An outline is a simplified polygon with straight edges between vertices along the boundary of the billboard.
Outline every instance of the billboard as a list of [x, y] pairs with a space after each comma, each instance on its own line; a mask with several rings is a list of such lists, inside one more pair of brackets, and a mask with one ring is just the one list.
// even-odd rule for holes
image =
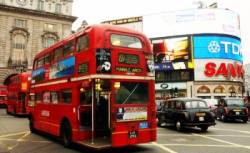
[[203, 35], [199, 36], [199, 35], [193, 37], [194, 54], [194, 58], [197, 59], [206, 59], [210, 58], [221, 59], [229, 59], [236, 60], [242, 62], [241, 42], [240, 40], [233, 37], [226, 36], [212, 35]]
[[242, 82], [243, 80], [243, 76], [244, 72], [242, 63], [237, 61], [225, 59], [194, 59], [195, 69], [195, 81], [235, 81]]
[[178, 36], [180, 37], [165, 38], [161, 38], [152, 40], [154, 56], [155, 64], [155, 70], [175, 70], [186, 69], [191, 68], [188, 63], [192, 60], [190, 38], [189, 36]]
[[143, 16], [143, 32], [150, 38], [162, 37], [166, 36], [185, 35], [190, 34], [211, 33], [226, 34], [235, 36], [240, 37], [240, 25], [239, 18], [238, 14], [230, 10], [220, 9], [188, 9], [190, 10], [175, 11], [163, 13], [152, 14]]

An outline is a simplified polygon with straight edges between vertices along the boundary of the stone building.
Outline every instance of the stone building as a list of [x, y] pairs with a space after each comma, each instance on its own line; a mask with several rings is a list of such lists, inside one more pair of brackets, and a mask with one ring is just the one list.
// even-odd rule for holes
[[72, 24], [76, 19], [76, 17], [72, 16], [72, 6], [73, 0], [0, 0], [0, 68], [0, 84], [3, 84], [6, 78], [12, 74], [17, 73], [22, 71], [26, 71], [31, 69], [34, 56], [40, 51], [45, 48], [51, 45], [57, 41], [71, 34], [71, 30]]

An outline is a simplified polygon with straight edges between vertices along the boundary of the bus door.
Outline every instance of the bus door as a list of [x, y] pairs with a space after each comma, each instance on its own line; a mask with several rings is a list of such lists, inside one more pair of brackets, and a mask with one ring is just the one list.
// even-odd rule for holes
[[18, 94], [19, 98], [17, 105], [17, 109], [19, 109], [17, 111], [21, 113], [26, 113], [25, 102], [26, 97], [26, 93], [23, 92], [19, 93], [19, 96]]
[[95, 137], [110, 137], [110, 112], [111, 104], [110, 98], [111, 88], [111, 81], [106, 79], [107, 80], [101, 79], [96, 79], [95, 82], [95, 97], [94, 102], [95, 100], [94, 107], [95, 113], [94, 118], [94, 122], [95, 124], [94, 129], [95, 133]]
[[79, 109], [79, 115], [78, 113], [79, 119], [80, 129], [83, 131], [90, 131], [92, 128], [92, 88], [89, 86], [81, 86], [79, 89], [79, 98], [80, 102]]

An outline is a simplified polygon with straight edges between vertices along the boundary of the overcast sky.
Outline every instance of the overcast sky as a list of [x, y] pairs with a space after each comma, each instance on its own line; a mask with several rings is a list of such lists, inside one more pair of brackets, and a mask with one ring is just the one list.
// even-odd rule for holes
[[[90, 24], [99, 23], [103, 21], [116, 19], [130, 17], [147, 15], [148, 14], [178, 10], [187, 9], [196, 7], [195, 2], [200, 1], [198, 0], [139, 0], [91, 0], [87, 1], [83, 0], [74, 0], [73, 5], [73, 15], [79, 18], [77, 20], [73, 25], [74, 30], [79, 27], [81, 22], [85, 20]], [[249, 17], [250, 13], [249, 4], [248, 0], [202, 0], [210, 4], [213, 2], [218, 2], [220, 8], [227, 8], [232, 10], [236, 12], [240, 15], [241, 35], [242, 44], [243, 60], [244, 64], [250, 63], [250, 24]]]

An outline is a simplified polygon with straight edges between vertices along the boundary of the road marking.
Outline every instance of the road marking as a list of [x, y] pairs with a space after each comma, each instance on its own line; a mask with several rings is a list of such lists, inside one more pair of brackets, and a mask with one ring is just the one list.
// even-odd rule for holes
[[155, 143], [157, 142], [152, 142], [153, 145], [158, 147], [170, 153], [178, 153], [168, 148], [161, 144]]
[[[35, 142], [40, 143], [51, 143], [51, 141], [43, 140], [31, 140], [23, 139], [19, 139], [20, 141], [25, 142], [32, 142], [37, 143]], [[17, 139], [11, 138], [0, 138], [1, 141], [17, 141]]]
[[234, 148], [237, 146], [227, 145], [220, 145], [206, 144], [162, 144], [160, 145], [169, 146], [178, 146], [193, 147], [221, 147], [230, 148]]
[[215, 138], [214, 138], [207, 136], [198, 134], [192, 133], [192, 135], [198, 136], [208, 139], [219, 142], [224, 143], [237, 147], [243, 148], [250, 149], [250, 147], [248, 146], [246, 146], [238, 144], [223, 140]]
[[13, 146], [9, 146], [8, 149], [9, 151], [12, 150], [19, 145], [19, 142], [27, 136], [30, 135], [30, 130], [28, 133], [27, 131], [24, 135], [17, 139], [17, 143], [14, 145]]
[[14, 136], [18, 135], [25, 134], [30, 131], [22, 131], [24, 132], [20, 132], [8, 134], [0, 135], [0, 138], [5, 137]]
[[[245, 137], [246, 138], [250, 137], [250, 135], [221, 135], [209, 134], [205, 135], [208, 136], [213, 136], [228, 137], [243, 137], [244, 138]], [[186, 137], [193, 137], [194, 135], [180, 134], [156, 134], [159, 136], [170, 136], [177, 137], [175, 136]]]
[[225, 129], [213, 128], [213, 129], [217, 130], [228, 131], [237, 132], [246, 134], [250, 134], [250, 131], [245, 131], [232, 129]]

